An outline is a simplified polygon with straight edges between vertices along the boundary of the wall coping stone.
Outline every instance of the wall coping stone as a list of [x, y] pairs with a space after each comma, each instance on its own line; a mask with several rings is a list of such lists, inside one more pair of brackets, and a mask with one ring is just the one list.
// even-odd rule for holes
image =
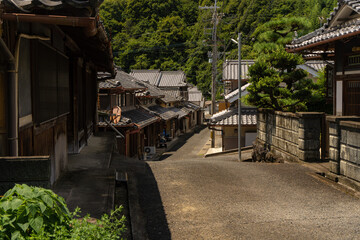
[[348, 127], [358, 129], [360, 130], [360, 122], [352, 121], [342, 121], [340, 124], [340, 126]]
[[323, 112], [297, 112], [296, 115], [300, 118], [310, 118], [319, 117], [325, 115], [325, 113]]
[[286, 117], [299, 118], [312, 118], [322, 116], [326, 113], [320, 112], [295, 112], [297, 113], [290, 112], [276, 111], [272, 109], [259, 108], [258, 111], [260, 113], [267, 113], [274, 114]]
[[330, 122], [334, 122], [347, 121], [345, 120], [352, 121], [360, 121], [360, 117], [356, 116], [336, 116], [330, 115], [332, 116], [326, 116], [326, 120]]

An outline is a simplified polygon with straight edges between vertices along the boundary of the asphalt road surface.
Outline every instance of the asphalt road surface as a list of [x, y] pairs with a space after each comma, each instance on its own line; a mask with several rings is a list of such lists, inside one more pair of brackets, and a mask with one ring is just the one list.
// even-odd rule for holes
[[174, 148], [165, 153], [160, 161], [147, 162], [146, 170], [139, 177], [138, 182], [139, 186], [140, 204], [146, 223], [147, 232], [150, 239], [158, 240], [163, 239], [335, 239], [360, 239], [360, 200], [340, 187], [323, 179], [313, 171], [298, 164], [289, 164], [241, 163], [236, 161], [236, 155], [230, 156], [214, 157], [205, 159], [197, 155], [208, 139], [209, 131], [205, 129], [200, 132], [182, 139]]

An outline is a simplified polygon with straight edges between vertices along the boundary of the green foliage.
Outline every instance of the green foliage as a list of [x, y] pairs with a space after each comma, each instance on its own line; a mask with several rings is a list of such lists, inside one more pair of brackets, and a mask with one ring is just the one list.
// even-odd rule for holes
[[285, 45], [291, 43], [295, 33], [300, 34], [307, 31], [310, 27], [308, 22], [305, 18], [293, 17], [288, 18], [282, 18], [273, 20], [266, 23], [258, 27], [253, 34], [253, 37], [257, 39], [257, 40], [253, 47], [255, 51], [259, 54], [270, 53], [277, 49], [283, 49]]
[[245, 101], [249, 104], [262, 108], [269, 108], [281, 111], [307, 111], [307, 105], [312, 98], [313, 92], [316, 87], [312, 80], [306, 78], [307, 74], [304, 70], [295, 68], [304, 62], [299, 55], [292, 54], [280, 49], [278, 49], [269, 54], [263, 55], [249, 70], [251, 77], [249, 81], [251, 84], [247, 89], [250, 93], [245, 97]]
[[72, 216], [73, 217], [69, 223], [70, 228], [64, 225], [57, 225], [53, 232], [44, 231], [37, 234], [36, 233], [31, 236], [30, 239], [39, 239], [48, 240], [52, 239], [63, 240], [67, 239], [76, 240], [81, 240], [85, 239], [90, 240], [111, 240], [124, 239], [120, 236], [126, 231], [125, 224], [126, 219], [125, 216], [121, 216], [122, 207], [120, 207], [112, 211], [110, 215], [104, 214], [100, 220], [90, 218], [90, 215], [86, 215], [84, 218], [80, 219], [75, 218], [80, 211], [80, 209], [76, 209]]
[[326, 85], [327, 81], [326, 77], [326, 73], [325, 69], [321, 69], [323, 70], [319, 71], [319, 76], [316, 83], [315, 82], [316, 87], [314, 91], [313, 90], [312, 98], [309, 102], [307, 108], [308, 106], [308, 111], [313, 111], [324, 112], [330, 114], [332, 114], [332, 104], [327, 103], [326, 99], [327, 93], [327, 89]]
[[[167, 70], [184, 70], [190, 83], [197, 85], [205, 95], [209, 96], [211, 77], [211, 66], [208, 62], [208, 52], [212, 50], [211, 42], [212, 10], [199, 10], [198, 6], [212, 6], [215, 1], [205, 0], [198, 1], [190, 0], [105, 0], [100, 9], [100, 15], [112, 36], [112, 43], [115, 63], [126, 71], [143, 68]], [[293, 36], [291, 30], [295, 30], [294, 25], [284, 32], [263, 32], [259, 27], [267, 27], [266, 23], [276, 19], [278, 24], [291, 22], [295, 24], [299, 17], [306, 18], [306, 22], [298, 22], [308, 26], [302, 31], [298, 31], [299, 36], [320, 27], [325, 21], [337, 1], [332, 0], [219, 0], [221, 19], [218, 26], [218, 35], [219, 53], [227, 52], [226, 58], [237, 59], [237, 45], [230, 43], [230, 38], [236, 38], [238, 32], [243, 32], [243, 47], [242, 55], [243, 59], [253, 59], [258, 57], [258, 53], [265, 49], [263, 40], [269, 40], [275, 38], [275, 42], [282, 44], [289, 41]], [[276, 34], [284, 35], [286, 32], [286, 37], [276, 38]], [[219, 77], [222, 67], [218, 66]], [[223, 59], [223, 53], [218, 58]], [[263, 35], [258, 38], [260, 31]]]
[[53, 231], [56, 225], [66, 225], [71, 219], [70, 213], [65, 204], [63, 198], [59, 197], [51, 191], [46, 189], [34, 187], [30, 187], [24, 184], [20, 185], [16, 184], [15, 187], [6, 192], [4, 196], [0, 200], [0, 217], [0, 236], [6, 239], [20, 239], [34, 233], [40, 233], [43, 231]]
[[281, 111], [305, 111], [309, 110], [309, 106], [316, 106], [316, 103], [326, 100], [318, 91], [319, 85], [314, 84], [312, 80], [307, 78], [307, 73], [303, 70], [296, 67], [304, 62], [302, 56], [285, 52], [285, 46], [292, 41], [295, 32], [301, 33], [307, 30], [310, 26], [304, 18], [294, 17], [290, 18], [281, 18], [270, 21], [257, 28], [253, 35], [257, 38], [257, 42], [253, 45], [259, 56], [260, 56], [255, 64], [249, 70], [251, 86], [248, 87], [249, 95], [245, 96], [245, 100], [248, 104], [263, 108], [269, 108]]
[[58, 196], [50, 190], [37, 187], [30, 187], [24, 184], [22, 185], [16, 184], [15, 187], [6, 192], [4, 196], [0, 199], [0, 239], [18, 240], [19, 239], [80, 239], [103, 239], [107, 240], [114, 239], [120, 239], [121, 235], [125, 230], [125, 216], [120, 217], [121, 207], [112, 212], [110, 216], [106, 214], [102, 216], [101, 220], [97, 220], [94, 224], [89, 222], [89, 215], [82, 220], [76, 219], [79, 208], [72, 214], [68, 209], [63, 198]]

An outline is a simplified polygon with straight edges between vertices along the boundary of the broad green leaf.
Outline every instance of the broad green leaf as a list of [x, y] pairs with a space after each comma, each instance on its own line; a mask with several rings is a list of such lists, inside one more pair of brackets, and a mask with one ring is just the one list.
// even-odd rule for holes
[[21, 235], [20, 231], [16, 231], [12, 233], [11, 236], [11, 240], [18, 240], [21, 236]]
[[39, 233], [43, 225], [43, 218], [40, 216], [36, 217], [35, 219], [31, 219], [29, 222], [30, 226], [38, 233]]
[[29, 223], [23, 223], [25, 224], [19, 223], [16, 224], [19, 226], [25, 233], [28, 228], [29, 226]]
[[41, 197], [42, 199], [46, 204], [47, 205], [50, 207], [53, 207], [53, 200], [47, 195], [45, 195]]
[[3, 208], [6, 213], [11, 207], [11, 201], [5, 201], [0, 203], [0, 208]]
[[29, 207], [29, 216], [31, 217], [35, 217], [33, 216], [37, 215], [38, 211], [38, 205], [36, 204], [30, 204]]
[[23, 200], [19, 199], [13, 199], [15, 200], [11, 201], [11, 208], [14, 210], [18, 209], [21, 205], [23, 202]]
[[41, 211], [41, 213], [45, 213], [44, 212], [46, 209], [45, 203], [44, 205], [42, 202], [39, 202], [39, 206]]

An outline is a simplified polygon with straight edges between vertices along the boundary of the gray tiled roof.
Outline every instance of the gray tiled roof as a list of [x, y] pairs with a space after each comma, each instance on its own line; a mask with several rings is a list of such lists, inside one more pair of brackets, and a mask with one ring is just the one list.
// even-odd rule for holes
[[188, 101], [193, 102], [200, 102], [204, 99], [203, 98], [202, 92], [197, 89], [197, 87], [192, 87], [188, 89]]
[[[237, 126], [238, 124], [238, 112], [237, 108], [230, 108], [232, 109], [225, 110], [213, 115], [210, 120], [210, 125], [221, 126]], [[242, 108], [241, 113], [241, 124], [244, 125], [256, 125], [257, 123], [257, 110], [254, 108]]]
[[325, 61], [321, 60], [313, 60], [309, 61], [306, 61], [305, 64], [306, 65], [317, 71], [320, 71], [324, 69], [329, 63]]
[[[223, 65], [223, 80], [238, 80], [238, 60], [226, 60]], [[241, 63], [241, 79], [248, 79], [249, 77], [249, 67], [253, 65], [256, 62], [253, 60], [242, 60]]]
[[164, 71], [161, 73], [161, 77], [160, 80], [158, 84], [159, 87], [173, 87], [186, 86], [186, 77], [184, 72], [182, 71]]
[[2, 1], [7, 7], [8, 8], [17, 9], [23, 12], [31, 12], [33, 11], [46, 9], [47, 10], [57, 10], [69, 8], [75, 8], [79, 9], [81, 8], [85, 9], [90, 7], [91, 8], [95, 8], [99, 6], [103, 1], [101, 0], [4, 0]]
[[[142, 128], [147, 126], [159, 120], [157, 119], [160, 119], [153, 114], [152, 114], [142, 109], [132, 109], [134, 110], [125, 111], [121, 113], [121, 118], [120, 122], [115, 124], [113, 122], [112, 125], [116, 127], [121, 127], [128, 126], [132, 124], [135, 124]], [[99, 120], [99, 125], [102, 126], [107, 126], [106, 122]]]
[[309, 45], [319, 43], [333, 39], [337, 38], [346, 37], [346, 35], [355, 33], [360, 31], [360, 20], [356, 19], [344, 22], [345, 23], [340, 24], [330, 27], [331, 22], [335, 19], [335, 17], [339, 12], [342, 8], [343, 4], [348, 6], [359, 14], [360, 12], [360, 0], [340, 0], [337, 7], [335, 7], [329, 18], [327, 23], [322, 27], [306, 35], [299, 38], [293, 40], [291, 44], [287, 46], [290, 49], [294, 49], [308, 46]]
[[130, 74], [131, 75], [136, 78], [140, 80], [145, 82], [149, 82], [152, 85], [157, 86], [158, 84], [159, 79], [161, 75], [161, 74], [160, 70], [132, 70]]
[[334, 19], [337, 14], [341, 8], [341, 6], [346, 5], [350, 7], [352, 9], [358, 13], [360, 13], [360, 0], [338, 0], [337, 6], [335, 7], [334, 8], [333, 12], [332, 12], [327, 20], [327, 23], [324, 24], [325, 27], [328, 27], [333, 19]]
[[147, 90], [143, 92], [136, 93], [136, 96], [140, 97], [141, 96], [149, 96], [154, 97], [163, 98], [165, 97], [165, 93], [160, 89], [148, 83], [144, 82], [140, 81], [142, 80], [137, 80], [137, 83], [145, 88], [147, 88]]
[[106, 81], [99, 82], [99, 88], [102, 89], [118, 88], [119, 87], [120, 89], [121, 85], [119, 81], [112, 80], [114, 79], [110, 79], [108, 80], [104, 80]]
[[163, 92], [169, 96], [177, 100], [177, 101], [182, 100], [181, 94], [179, 90], [168, 90], [162, 89]]
[[144, 107], [143, 107], [144, 109], [149, 111], [155, 115], [159, 116], [160, 117], [164, 120], [166, 121], [171, 119], [173, 118], [177, 118], [178, 116], [179, 115], [170, 108], [165, 108], [158, 105], [152, 105], [154, 106]]
[[177, 114], [178, 114], [178, 118], [180, 119], [186, 116], [189, 112], [187, 111], [185, 111], [179, 108], [174, 107], [170, 107], [172, 108], [168, 108], [170, 109]]
[[200, 107], [197, 105], [193, 103], [189, 102], [185, 102], [183, 103], [185, 107], [195, 110], [195, 111], [200, 110]]
[[115, 81], [120, 82], [122, 88], [130, 90], [142, 89], [146, 89], [146, 86], [144, 85], [140, 85], [137, 79], [126, 73], [122, 71], [118, 71], [114, 80]]
[[138, 80], [137, 82], [146, 86], [150, 95], [153, 96], [162, 96], [161, 100], [166, 103], [176, 102], [177, 101], [181, 100], [178, 95], [180, 95], [180, 92], [176, 93], [174, 93], [171, 91], [165, 91], [157, 87], [157, 83], [161, 75], [160, 71], [158, 70], [131, 70], [133, 71], [129, 74], [133, 77]]

